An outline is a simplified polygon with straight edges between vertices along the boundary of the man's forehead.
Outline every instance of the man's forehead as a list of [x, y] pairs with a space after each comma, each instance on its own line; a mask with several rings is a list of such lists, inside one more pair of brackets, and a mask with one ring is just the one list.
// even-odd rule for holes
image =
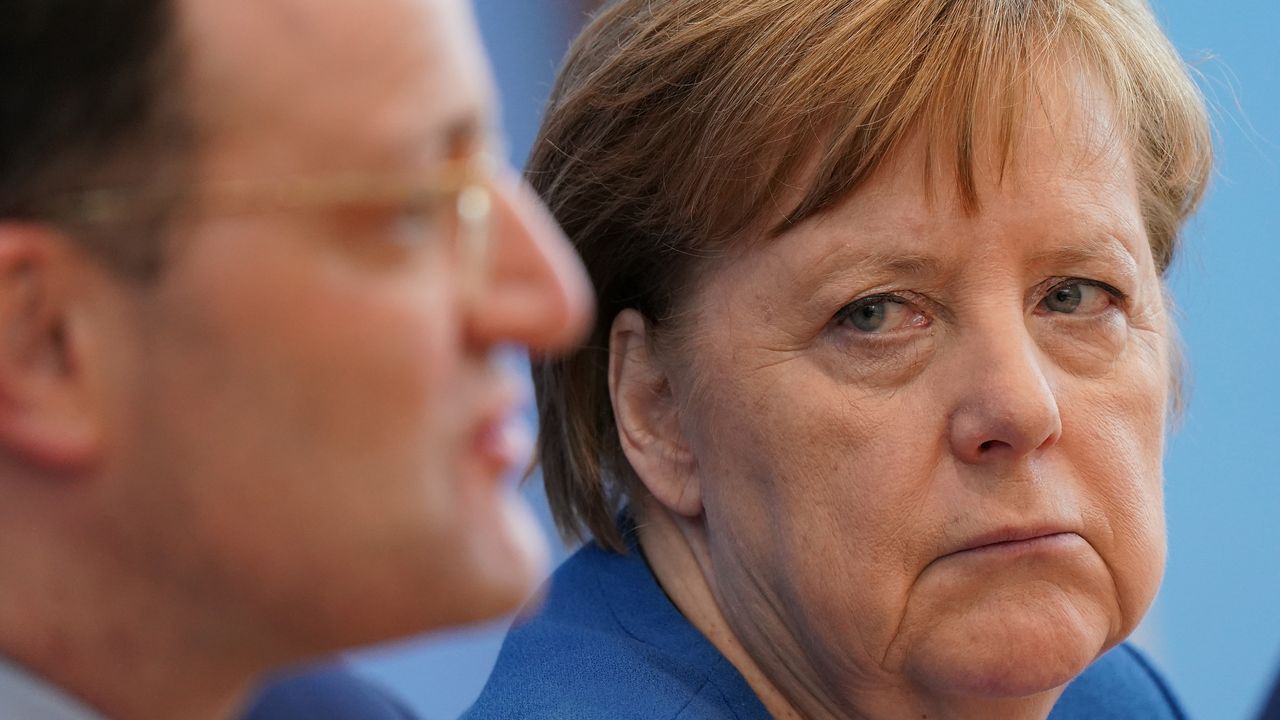
[[446, 143], [464, 127], [486, 124], [493, 92], [468, 4], [463, 0], [363, 0], [359, 3], [304, 0], [181, 0], [184, 39], [190, 60], [192, 96], [197, 121], [216, 132], [259, 133], [266, 144], [273, 131], [294, 141], [337, 142], [357, 152], [364, 141], [395, 145]]

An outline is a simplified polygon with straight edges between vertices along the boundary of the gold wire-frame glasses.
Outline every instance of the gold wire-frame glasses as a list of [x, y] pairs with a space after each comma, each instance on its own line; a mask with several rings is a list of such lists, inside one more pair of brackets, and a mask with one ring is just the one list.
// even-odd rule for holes
[[[224, 182], [198, 187], [201, 200], [200, 214], [244, 214], [372, 207], [391, 208], [414, 213], [453, 212], [453, 238], [464, 289], [471, 295], [482, 291], [487, 276], [489, 247], [493, 220], [493, 175], [496, 164], [491, 155], [480, 151], [466, 158], [450, 161], [434, 175], [418, 177], [352, 174], [270, 180]], [[51, 216], [64, 221], [91, 226], [125, 222], [138, 218], [175, 195], [171, 189], [118, 187], [84, 191], [59, 197], [46, 205]]]

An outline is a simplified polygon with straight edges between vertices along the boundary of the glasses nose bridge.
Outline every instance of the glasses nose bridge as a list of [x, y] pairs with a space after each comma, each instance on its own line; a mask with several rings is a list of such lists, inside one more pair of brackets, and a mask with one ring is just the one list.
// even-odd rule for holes
[[490, 274], [495, 200], [493, 195], [496, 190], [490, 168], [472, 168], [458, 189], [454, 209], [457, 221], [455, 232], [463, 296], [469, 306], [480, 301], [488, 283]]

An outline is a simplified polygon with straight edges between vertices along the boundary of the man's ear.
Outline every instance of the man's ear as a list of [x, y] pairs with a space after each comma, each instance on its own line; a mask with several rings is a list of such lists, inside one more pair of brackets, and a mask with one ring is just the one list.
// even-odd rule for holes
[[653, 355], [646, 320], [638, 311], [627, 309], [619, 313], [612, 323], [609, 344], [609, 389], [621, 445], [627, 459], [652, 496], [667, 509], [679, 515], [692, 518], [701, 514], [702, 506], [695, 459], [680, 422], [679, 405], [673, 395], [669, 378]]
[[97, 457], [101, 438], [85, 376], [79, 363], [70, 326], [70, 291], [80, 259], [74, 255], [68, 239], [56, 229], [42, 224], [0, 222], [0, 452], [46, 469], [69, 471], [83, 468]]

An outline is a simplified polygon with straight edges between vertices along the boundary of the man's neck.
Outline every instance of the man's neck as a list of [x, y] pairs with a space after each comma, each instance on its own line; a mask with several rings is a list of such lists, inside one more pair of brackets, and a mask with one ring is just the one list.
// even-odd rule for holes
[[0, 548], [0, 585], [7, 589], [0, 597], [0, 653], [102, 714], [116, 720], [175, 718], [198, 720], [227, 718], [239, 707], [259, 672], [269, 665], [237, 648], [240, 643], [199, 604], [121, 570], [93, 551], [35, 542]]
[[0, 654], [0, 705], [8, 717], [23, 718], [40, 718], [44, 720], [103, 720], [101, 714], [43, 679], [33, 674]]
[[112, 655], [101, 646], [91, 649], [79, 641], [76, 650], [60, 653], [60, 661], [51, 663], [45, 660], [49, 653], [15, 653], [15, 659], [30, 671], [103, 716], [115, 720], [148, 720], [154, 718], [181, 718], [193, 720], [224, 720], [233, 716], [247, 698], [253, 677], [232, 678], [207, 674], [208, 663], [191, 663], [180, 657], [155, 655], [148, 660], [141, 659], [137, 653]]

